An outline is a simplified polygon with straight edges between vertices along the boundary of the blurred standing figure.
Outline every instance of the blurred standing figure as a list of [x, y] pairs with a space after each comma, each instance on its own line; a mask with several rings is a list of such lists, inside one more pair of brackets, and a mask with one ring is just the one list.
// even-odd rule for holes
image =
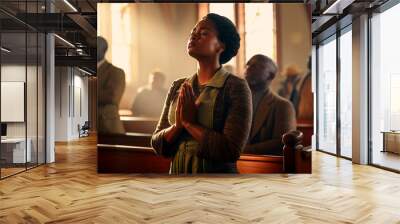
[[159, 72], [152, 72], [149, 77], [149, 82], [146, 86], [139, 88], [131, 110], [132, 110], [133, 116], [150, 117], [159, 117], [162, 111], [164, 100], [165, 102], [165, 96], [167, 95], [167, 91], [164, 87], [164, 82], [165, 84], [166, 77], [163, 73]]
[[119, 113], [118, 113], [120, 101], [125, 88], [125, 74], [123, 70], [116, 67], [107, 61], [105, 59], [105, 54], [108, 48], [107, 42], [104, 38], [99, 36], [97, 39], [97, 66], [98, 88], [98, 132], [104, 134], [121, 134], [125, 132], [122, 122], [120, 120]]
[[296, 121], [295, 112], [292, 104], [288, 100], [281, 97], [274, 93], [270, 88], [271, 83], [277, 72], [277, 66], [270, 58], [264, 55], [259, 54], [254, 56], [247, 62], [245, 72], [245, 77], [250, 87], [252, 95], [253, 114], [253, 118], [250, 135], [248, 143], [243, 152], [247, 154], [257, 154], [282, 155], [283, 151], [282, 135], [289, 131], [296, 130]]
[[294, 65], [291, 65], [286, 68], [285, 76], [287, 76], [278, 92], [279, 95], [291, 101], [297, 112], [297, 107], [299, 99], [299, 95], [298, 86], [300, 80], [301, 74], [301, 73], [298, 68]]
[[311, 70], [311, 56], [310, 56], [307, 63], [308, 71], [307, 73], [302, 80], [299, 89], [299, 95], [297, 113], [297, 119], [299, 120], [306, 121], [310, 121], [312, 124], [313, 118], [313, 100]]

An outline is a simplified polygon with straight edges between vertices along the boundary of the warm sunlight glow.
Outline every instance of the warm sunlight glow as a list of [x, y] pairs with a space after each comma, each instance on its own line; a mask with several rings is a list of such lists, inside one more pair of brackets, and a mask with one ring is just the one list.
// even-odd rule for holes
[[245, 33], [246, 31], [245, 39], [246, 43], [245, 56], [247, 62], [253, 55], [258, 54], [264, 54], [270, 57], [276, 61], [275, 29], [274, 20], [274, 8], [273, 4], [257, 3], [250, 4], [245, 4]]

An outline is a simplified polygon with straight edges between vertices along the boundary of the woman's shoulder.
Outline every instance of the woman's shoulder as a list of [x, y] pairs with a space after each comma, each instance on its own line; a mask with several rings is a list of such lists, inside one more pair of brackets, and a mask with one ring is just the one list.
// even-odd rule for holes
[[185, 78], [181, 78], [174, 80], [170, 86], [169, 90], [171, 91], [171, 90], [179, 88], [182, 83], [187, 79]]
[[248, 85], [246, 80], [242, 78], [230, 73], [226, 81], [225, 87], [228, 89], [238, 90], [239, 89], [243, 89], [241, 90], [246, 91], [250, 92], [250, 89]]
[[184, 81], [188, 79], [189, 78], [184, 77], [183, 78], [179, 78], [173, 81], [173, 85], [179, 85], [183, 83]]
[[179, 91], [179, 89], [182, 84], [186, 79], [187, 81], [187, 78], [180, 78], [175, 80], [174, 80], [170, 86], [169, 90], [168, 91], [168, 95], [172, 97], [172, 99], [174, 98]]

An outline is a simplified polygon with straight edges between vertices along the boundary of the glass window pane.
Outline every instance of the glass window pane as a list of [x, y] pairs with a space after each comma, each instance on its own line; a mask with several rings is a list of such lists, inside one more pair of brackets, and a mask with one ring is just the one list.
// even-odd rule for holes
[[398, 170], [400, 170], [400, 112], [399, 107], [400, 83], [400, 69], [398, 61], [398, 53], [400, 49], [398, 42], [400, 38], [400, 32], [393, 27], [398, 27], [398, 21], [400, 21], [400, 4], [399, 4], [382, 13], [374, 15], [371, 20], [372, 31], [372, 35], [371, 39], [372, 43], [371, 56], [372, 61], [371, 88], [371, 117], [372, 163]]
[[247, 62], [250, 58], [256, 54], [262, 54], [266, 55], [276, 61], [275, 42], [275, 34], [274, 19], [275, 21], [274, 13], [273, 4], [259, 3], [253, 3], [249, 4], [245, 4], [245, 61]]
[[26, 161], [30, 159], [30, 141], [26, 142], [25, 100], [26, 82], [26, 32], [21, 32], [17, 33], [11, 32], [1, 33], [1, 48], [7, 50], [1, 50], [1, 117], [1, 122], [6, 130], [2, 133], [1, 146], [1, 170], [2, 178], [25, 170]]
[[38, 164], [42, 164], [45, 163], [45, 59], [46, 55], [45, 50], [45, 36], [43, 33], [39, 33], [38, 38], [39, 38], [38, 43], [38, 80], [37, 78], [38, 86], [38, 141], [37, 145], [38, 149]]
[[340, 98], [340, 121], [341, 133], [340, 139], [341, 145], [340, 147], [341, 151], [341, 155], [347, 157], [352, 158], [352, 34], [351, 30], [341, 35], [340, 40]]
[[319, 46], [318, 51], [318, 90], [317, 94], [318, 102], [318, 148], [321, 150], [336, 154], [336, 107], [336, 38], [332, 37], [333, 40]]
[[38, 115], [37, 110], [37, 79], [38, 69], [37, 65], [38, 61], [38, 52], [37, 45], [38, 37], [36, 32], [28, 32], [27, 35], [27, 70], [27, 77], [26, 86], [27, 92], [26, 97], [27, 97], [26, 101], [27, 105], [26, 109], [27, 113], [27, 135], [28, 147], [31, 153], [29, 155], [28, 162], [27, 164], [28, 168], [33, 167], [37, 165], [37, 120]]
[[[45, 163], [45, 74], [45, 35], [32, 28], [28, 27], [23, 23], [0, 11], [0, 17], [7, 23], [2, 23], [0, 31], [1, 59], [0, 63], [1, 69], [1, 104], [0, 108], [1, 112], [1, 120], [2, 126], [1, 130], [0, 165], [1, 178], [8, 176], [35, 166], [39, 163]], [[43, 13], [45, 9], [45, 0], [37, 1], [0, 1], [0, 7], [18, 16], [24, 17], [26, 12], [27, 19], [37, 19], [36, 13]]]
[[[27, 42], [26, 40], [27, 48], [27, 58], [26, 81], [26, 122], [27, 140], [26, 138], [27, 146], [27, 168], [31, 168], [37, 166], [38, 154], [38, 141], [37, 137], [38, 127], [38, 88], [37, 84], [38, 76], [38, 34], [35, 30], [27, 29]], [[31, 2], [27, 2], [26, 10], [29, 20], [36, 20], [39, 18], [35, 15], [39, 12], [39, 5], [37, 1], [33, 1]], [[33, 23], [37, 23], [39, 21], [32, 21]]]

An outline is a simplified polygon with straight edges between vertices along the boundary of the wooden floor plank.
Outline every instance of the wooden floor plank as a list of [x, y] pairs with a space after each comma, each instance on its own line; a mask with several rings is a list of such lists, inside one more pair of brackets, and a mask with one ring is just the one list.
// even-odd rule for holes
[[56, 145], [56, 163], [42, 166], [0, 181], [0, 223], [400, 223], [400, 175], [373, 167], [353, 164], [349, 161], [318, 152], [313, 152], [313, 174], [290, 175], [284, 174], [262, 175], [208, 175], [181, 177], [173, 176], [126, 174], [96, 174], [96, 137], [88, 137], [77, 141]]

